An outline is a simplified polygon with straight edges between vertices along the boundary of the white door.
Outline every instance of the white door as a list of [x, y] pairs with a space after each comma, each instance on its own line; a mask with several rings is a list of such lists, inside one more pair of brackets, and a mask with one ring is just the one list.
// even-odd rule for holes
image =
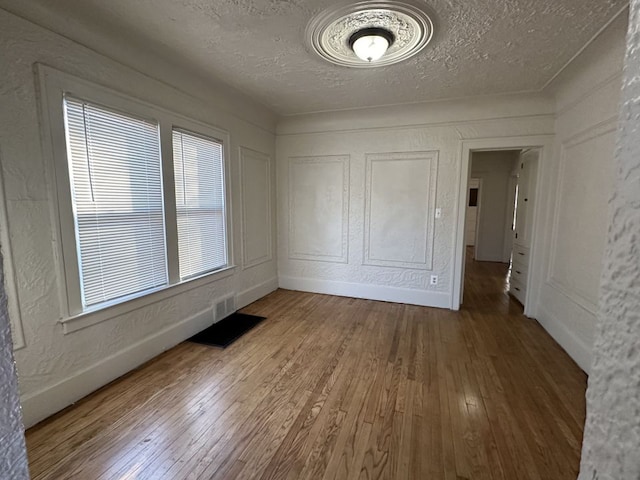
[[525, 150], [521, 156], [520, 171], [518, 182], [517, 200], [515, 226], [514, 239], [514, 244], [529, 247], [530, 243], [533, 225], [533, 220], [532, 216], [535, 197], [535, 192], [539, 150]]
[[515, 218], [516, 213], [515, 208], [517, 192], [517, 188], [518, 178], [517, 174], [512, 174], [509, 180], [508, 189], [507, 206], [506, 210], [504, 243], [502, 263], [509, 263], [510, 261], [515, 235]]
[[526, 301], [530, 258], [530, 251], [533, 228], [533, 219], [539, 150], [524, 150], [520, 157], [514, 238], [513, 243], [513, 250], [509, 288], [510, 293], [525, 306]]
[[480, 179], [474, 178], [469, 180], [468, 195], [468, 200], [466, 216], [465, 236], [466, 246], [475, 246], [476, 242], [478, 217], [479, 217], [480, 191], [480, 186], [481, 184]]

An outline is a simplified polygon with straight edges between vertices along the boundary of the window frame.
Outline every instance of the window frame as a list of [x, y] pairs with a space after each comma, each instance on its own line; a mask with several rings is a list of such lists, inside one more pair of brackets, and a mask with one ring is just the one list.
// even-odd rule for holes
[[[202, 140], [217, 143], [219, 143], [222, 149], [223, 159], [223, 169], [226, 170], [225, 149], [225, 145], [222, 140], [213, 137], [207, 136], [175, 126], [172, 128], [172, 140], [173, 138], [173, 133], [176, 132], [194, 137], [198, 137]], [[228, 231], [229, 226], [228, 215], [228, 198], [226, 197], [227, 185], [226, 177], [222, 177], [222, 188], [224, 196], [221, 213], [225, 230], [225, 236], [228, 240]], [[214, 268], [213, 270], [209, 270], [182, 278], [178, 270], [178, 276], [179, 282], [184, 282], [194, 278], [201, 277], [219, 270], [221, 268]], [[175, 164], [172, 163], [172, 165], [174, 176], [174, 201], [176, 200], [177, 194], [175, 191]], [[229, 257], [229, 251], [227, 248], [226, 257], [227, 264], [231, 261]], [[175, 218], [177, 223], [178, 216], [176, 204], [176, 211]], [[176, 236], [178, 234], [177, 225], [176, 226]], [[172, 159], [173, 157], [173, 147], [172, 149]], [[178, 259], [178, 268], [179, 270], [179, 261]]]
[[[69, 333], [191, 289], [228, 277], [235, 271], [235, 257], [233, 252], [230, 165], [231, 146], [229, 133], [224, 130], [134, 98], [130, 96], [42, 65], [37, 64], [37, 73], [39, 78], [43, 152], [47, 161], [47, 172], [52, 180], [49, 184], [52, 201], [52, 214], [57, 251], [56, 257], [60, 306], [59, 318], [65, 333]], [[64, 115], [64, 99], [66, 95], [133, 117], [150, 120], [158, 124], [160, 147], [164, 209], [164, 220], [168, 283], [159, 287], [123, 297], [83, 309], [81, 297], [81, 284], [69, 168]], [[218, 141], [222, 144], [224, 169], [223, 182], [225, 205], [225, 215], [227, 266], [192, 278], [181, 280], [179, 274], [177, 221], [173, 159], [172, 135], [173, 129], [188, 132]]]

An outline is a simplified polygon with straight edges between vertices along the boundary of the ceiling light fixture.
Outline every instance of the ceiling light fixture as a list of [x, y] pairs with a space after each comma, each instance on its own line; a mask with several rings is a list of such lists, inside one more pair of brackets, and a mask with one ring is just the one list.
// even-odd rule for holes
[[349, 39], [349, 46], [360, 59], [368, 62], [372, 62], [382, 58], [388, 49], [393, 43], [395, 39], [393, 34], [389, 31], [382, 28], [364, 28], [353, 33]]
[[425, 11], [422, 2], [413, 4], [392, 0], [366, 0], [360, 2], [338, 5], [325, 10], [311, 20], [306, 31], [306, 39], [310, 49], [326, 60], [337, 65], [358, 68], [370, 68], [390, 65], [405, 60], [421, 51], [429, 42], [433, 35], [433, 22]]

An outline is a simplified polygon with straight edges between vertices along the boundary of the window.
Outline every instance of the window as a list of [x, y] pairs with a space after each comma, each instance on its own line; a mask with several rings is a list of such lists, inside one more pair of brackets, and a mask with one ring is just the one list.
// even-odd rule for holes
[[[67, 304], [61, 313], [65, 333], [77, 330], [185, 290], [216, 280], [231, 273], [230, 262], [226, 182], [226, 146], [230, 140], [225, 132], [45, 67], [38, 66], [43, 88], [45, 139], [51, 143], [58, 201], [61, 270]], [[179, 288], [164, 294], [148, 295], [170, 287]]]
[[214, 140], [201, 137], [183, 131], [173, 130], [173, 153], [179, 254], [179, 273], [182, 280], [199, 275], [225, 266], [227, 262], [225, 222], [222, 145]]
[[81, 279], [81, 299], [84, 308], [153, 289], [168, 283], [167, 273], [159, 133], [157, 124], [114, 112], [70, 97], [65, 97], [65, 108], [68, 154], [79, 268]]

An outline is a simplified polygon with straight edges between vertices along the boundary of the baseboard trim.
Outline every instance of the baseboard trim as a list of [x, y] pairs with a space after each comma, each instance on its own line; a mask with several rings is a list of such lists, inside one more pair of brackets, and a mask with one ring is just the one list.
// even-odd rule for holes
[[[213, 323], [213, 310], [207, 309], [140, 341], [88, 368], [76, 373], [72, 376], [42, 390], [23, 396], [21, 400], [24, 425], [28, 428], [54, 414], [167, 350], [209, 326]], [[246, 290], [236, 296], [236, 307], [241, 308], [278, 289], [278, 279], [274, 278]]]
[[450, 309], [451, 299], [449, 294], [440, 292], [432, 292], [425, 290], [408, 289], [375, 285], [345, 282], [332, 281], [299, 277], [279, 276], [279, 286], [285, 289], [333, 295], [410, 304], [423, 306]]
[[21, 398], [24, 424], [28, 428], [54, 414], [167, 350], [212, 324], [213, 320], [212, 310], [208, 309], [163, 330], [156, 334], [146, 338], [88, 368], [54, 385]]
[[274, 291], [278, 288], [279, 285], [277, 276], [273, 278], [239, 293], [236, 297], [236, 306], [238, 310], [256, 301]]
[[579, 339], [560, 322], [555, 318], [538, 303], [536, 311], [536, 318], [543, 327], [577, 364], [585, 373], [590, 374], [592, 358], [592, 354], [591, 350], [584, 342]]

